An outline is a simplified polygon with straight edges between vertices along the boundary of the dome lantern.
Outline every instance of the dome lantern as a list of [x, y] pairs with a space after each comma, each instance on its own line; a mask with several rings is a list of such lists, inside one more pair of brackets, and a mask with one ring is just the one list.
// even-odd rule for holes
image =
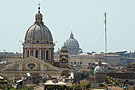
[[38, 12], [35, 16], [35, 21], [36, 19], [35, 23], [37, 24], [40, 24], [44, 22], [42, 22], [43, 16], [40, 12], [40, 5], [39, 3]]
[[71, 31], [70, 38], [73, 39], [74, 39], [73, 33]]

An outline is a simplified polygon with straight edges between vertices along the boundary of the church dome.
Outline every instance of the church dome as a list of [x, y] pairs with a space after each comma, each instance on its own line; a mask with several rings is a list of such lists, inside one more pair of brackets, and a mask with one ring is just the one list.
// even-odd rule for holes
[[35, 16], [35, 23], [31, 26], [30, 27], [27, 31], [25, 37], [25, 43], [44, 43], [42, 44], [47, 43], [53, 43], [53, 40], [52, 35], [50, 31], [44, 24], [42, 20], [43, 17], [41, 13], [40, 12], [40, 7], [37, 9], [39, 9], [37, 14]]
[[72, 31], [70, 37], [67, 41], [66, 39], [65, 45], [68, 47], [74, 47], [79, 48], [79, 43], [78, 42], [74, 37]]
[[70, 37], [67, 41], [66, 39], [65, 45], [66, 45], [68, 49], [68, 53], [71, 54], [75, 54], [75, 55], [79, 54], [79, 50], [80, 50], [78, 41], [74, 38], [73, 33], [71, 31]]
[[80, 51], [79, 49], [78, 54], [84, 53], [83, 52], [83, 51], [80, 47]]
[[104, 71], [104, 67], [102, 66], [96, 66], [96, 68], [94, 70], [94, 74], [99, 73], [105, 72]]
[[94, 74], [99, 73], [101, 73], [105, 71], [105, 69], [103, 65], [102, 66], [102, 61], [100, 59], [98, 62], [98, 66], [96, 66], [96, 68], [94, 70]]
[[67, 46], [64, 44], [61, 48], [61, 50], [68, 50]]

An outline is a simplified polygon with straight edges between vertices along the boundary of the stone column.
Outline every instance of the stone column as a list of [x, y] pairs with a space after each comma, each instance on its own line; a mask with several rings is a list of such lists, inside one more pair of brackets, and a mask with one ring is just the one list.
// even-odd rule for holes
[[35, 57], [35, 49], [33, 47], [32, 51], [34, 52], [32, 54], [34, 55], [31, 55]]
[[40, 64], [40, 70], [43, 71], [44, 69], [44, 64]]
[[54, 60], [54, 48], [52, 48], [51, 51], [51, 59]]
[[39, 59], [41, 59], [41, 53], [42, 55], [41, 51], [41, 47], [39, 50]]
[[22, 64], [19, 64], [19, 71], [22, 71]]
[[52, 60], [51, 57], [52, 59], [51, 53], [51, 49], [49, 49], [49, 59]]
[[23, 58], [27, 58], [27, 49], [25, 49], [25, 57]]
[[25, 57], [25, 48], [23, 48], [23, 60]]
[[41, 48], [41, 60], [43, 60], [43, 48]]
[[33, 48], [30, 48], [30, 56], [33, 56]]
[[43, 48], [43, 55], [42, 53], [43, 57], [42, 55], [44, 61], [45, 59], [45, 48]]

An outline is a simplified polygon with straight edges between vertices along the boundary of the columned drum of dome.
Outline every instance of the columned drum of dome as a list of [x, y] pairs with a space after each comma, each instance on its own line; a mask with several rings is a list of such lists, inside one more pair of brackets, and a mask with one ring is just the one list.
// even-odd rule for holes
[[38, 12], [35, 16], [35, 21], [33, 25], [29, 27], [27, 31], [25, 36], [25, 40], [23, 44], [23, 57], [24, 59], [30, 56], [33, 56], [42, 60], [48, 61], [52, 61], [54, 57], [54, 45], [52, 35], [50, 31], [44, 24], [42, 20], [43, 20], [43, 16], [40, 12], [40, 7], [38, 8]]
[[68, 53], [71, 54], [75, 54], [75, 55], [79, 54], [79, 50], [80, 52], [81, 48], [79, 48], [79, 43], [78, 42], [74, 37], [72, 32], [71, 31], [70, 37], [67, 41], [66, 39], [65, 45], [66, 45], [68, 49]]

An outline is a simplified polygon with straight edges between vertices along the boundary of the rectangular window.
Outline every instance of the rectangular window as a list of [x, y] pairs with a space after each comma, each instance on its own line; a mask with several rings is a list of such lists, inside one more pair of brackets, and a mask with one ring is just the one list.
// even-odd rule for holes
[[82, 62], [79, 63], [82, 64]]
[[73, 63], [76, 64], [76, 62]]
[[27, 50], [27, 57], [29, 57], [29, 50]]
[[73, 64], [73, 62], [70, 63]]
[[39, 56], [39, 51], [37, 49], [35, 52], [35, 57], [38, 58]]
[[50, 59], [49, 58], [49, 51], [47, 49], [46, 54], [46, 60]]

